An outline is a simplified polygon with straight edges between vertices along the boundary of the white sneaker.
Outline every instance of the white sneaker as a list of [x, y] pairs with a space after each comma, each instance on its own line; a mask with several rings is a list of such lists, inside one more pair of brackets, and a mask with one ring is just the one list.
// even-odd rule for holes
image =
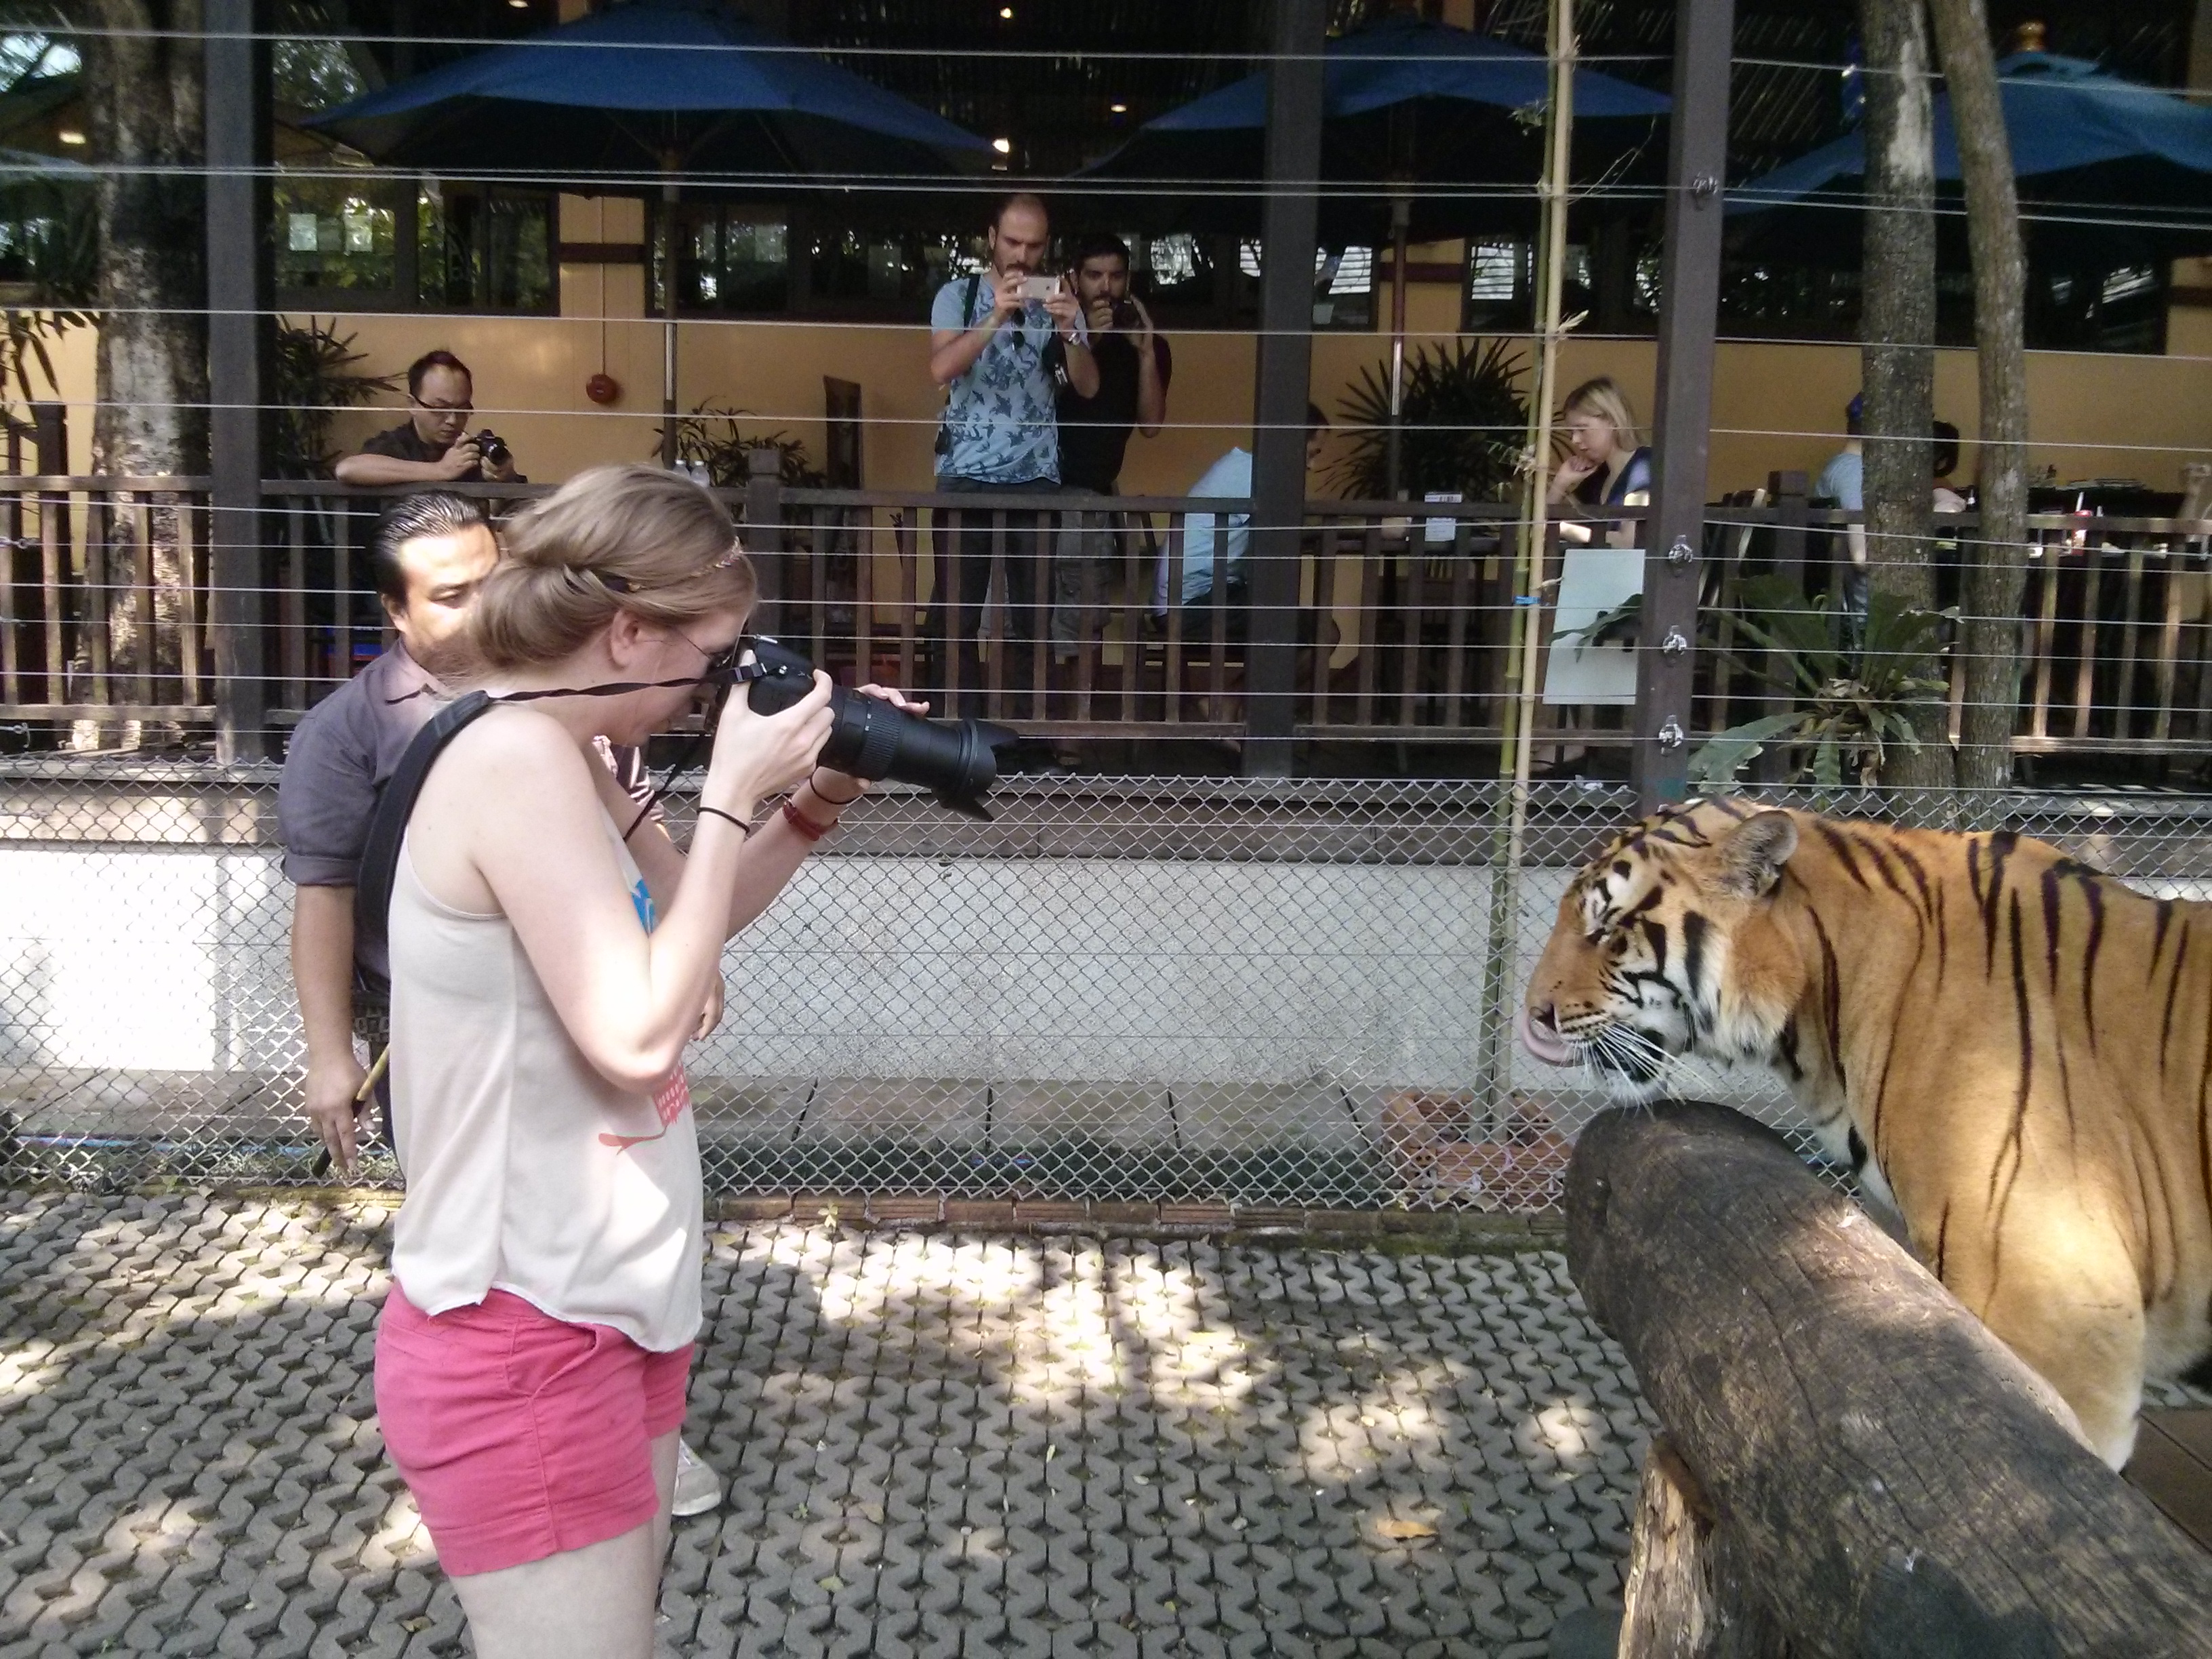
[[688, 1443], [680, 1440], [672, 1510], [674, 1516], [690, 1516], [711, 1510], [720, 1503], [723, 1494], [723, 1480], [694, 1452]]

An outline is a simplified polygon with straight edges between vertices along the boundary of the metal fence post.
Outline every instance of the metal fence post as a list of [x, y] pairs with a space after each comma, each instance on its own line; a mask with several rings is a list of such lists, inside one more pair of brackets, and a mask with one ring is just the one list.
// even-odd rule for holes
[[264, 147], [268, 108], [256, 59], [267, 50], [255, 40], [252, 0], [210, 0], [205, 10], [206, 222], [210, 415], [210, 612], [214, 638], [216, 750], [221, 763], [265, 757], [268, 752], [259, 492], [263, 473], [263, 330], [268, 319], [264, 221], [258, 208], [264, 188], [257, 163]]
[[[1248, 775], [1286, 775], [1291, 769], [1300, 559], [1305, 498], [1305, 410], [1310, 399], [1314, 270], [1321, 140], [1327, 0], [1274, 0], [1272, 21], [1264, 190], [1261, 324], [1256, 383], [1252, 532], [1249, 562], [1249, 644], [1247, 650], [1245, 771]], [[1227, 571], [1218, 561], [1214, 580], [1224, 581]]]
[[779, 453], [769, 448], [757, 448], [749, 453], [745, 489], [744, 544], [755, 564], [759, 588], [758, 613], [772, 630], [781, 626], [780, 609], [784, 588], [783, 550], [786, 543]]
[[1678, 18], [1662, 280], [1652, 510], [1647, 526], [1633, 766], [1639, 800], [1644, 811], [1686, 793], [1709, 436], [1718, 289], [1734, 0], [1684, 0]]

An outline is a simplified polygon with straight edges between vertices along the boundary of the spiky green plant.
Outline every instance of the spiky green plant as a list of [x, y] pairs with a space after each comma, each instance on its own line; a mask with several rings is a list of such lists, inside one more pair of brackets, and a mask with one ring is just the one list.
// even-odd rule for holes
[[[1502, 500], [1514, 488], [1528, 423], [1527, 405], [1519, 385], [1526, 372], [1526, 362], [1507, 340], [1493, 340], [1486, 348], [1462, 339], [1449, 345], [1416, 348], [1407, 361], [1401, 417], [1400, 489], [1414, 500], [1433, 492], [1459, 491], [1469, 501]], [[1388, 362], [1367, 367], [1339, 410], [1352, 441], [1330, 475], [1345, 495], [1356, 499], [1389, 499], [1389, 455], [1391, 420]]]

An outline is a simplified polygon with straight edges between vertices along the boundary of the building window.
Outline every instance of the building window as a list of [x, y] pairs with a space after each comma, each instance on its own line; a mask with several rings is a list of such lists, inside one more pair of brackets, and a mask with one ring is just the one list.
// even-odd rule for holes
[[809, 295], [813, 301], [837, 307], [893, 307], [903, 313], [927, 304], [945, 282], [981, 266], [970, 254], [969, 238], [955, 234], [875, 230], [855, 228], [840, 230], [817, 229], [810, 235], [807, 245]]
[[550, 312], [556, 307], [555, 198], [549, 193], [425, 180], [417, 193], [418, 300], [422, 308], [504, 312]]
[[789, 235], [787, 223], [781, 213], [705, 205], [682, 208], [678, 304], [686, 313], [773, 313], [787, 310], [790, 298]]
[[276, 233], [275, 279], [280, 289], [318, 293], [336, 290], [397, 298], [398, 234], [405, 185], [395, 180], [278, 173], [272, 198]]
[[1322, 249], [1316, 252], [1313, 319], [1316, 328], [1349, 331], [1368, 331], [1375, 326], [1375, 256], [1371, 246], [1351, 246], [1336, 252]]
[[272, 191], [274, 262], [279, 306], [299, 308], [342, 299], [352, 309], [543, 313], [557, 307], [554, 198], [551, 193], [426, 179], [411, 183], [363, 170], [357, 175], [278, 172]]

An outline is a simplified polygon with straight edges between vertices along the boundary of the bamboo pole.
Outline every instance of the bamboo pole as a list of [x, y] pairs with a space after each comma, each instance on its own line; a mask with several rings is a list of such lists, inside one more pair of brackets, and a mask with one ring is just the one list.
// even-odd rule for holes
[[1519, 873], [1525, 847], [1534, 722], [1541, 668], [1535, 626], [1541, 598], [1547, 521], [1546, 492], [1562, 323], [1563, 289], [1572, 122], [1572, 75], [1576, 52], [1572, 0], [1552, 0], [1547, 36], [1551, 94], [1546, 160], [1539, 190], [1540, 216], [1536, 280], [1539, 294], [1537, 384], [1529, 414], [1524, 488], [1527, 504], [1516, 562], [1505, 684], [1516, 688], [1511, 722], [1501, 750], [1500, 777], [1508, 780], [1502, 836], [1493, 838], [1492, 900], [1481, 1039], [1480, 1093], [1493, 1111], [1504, 1104], [1505, 1017], [1518, 924]]

